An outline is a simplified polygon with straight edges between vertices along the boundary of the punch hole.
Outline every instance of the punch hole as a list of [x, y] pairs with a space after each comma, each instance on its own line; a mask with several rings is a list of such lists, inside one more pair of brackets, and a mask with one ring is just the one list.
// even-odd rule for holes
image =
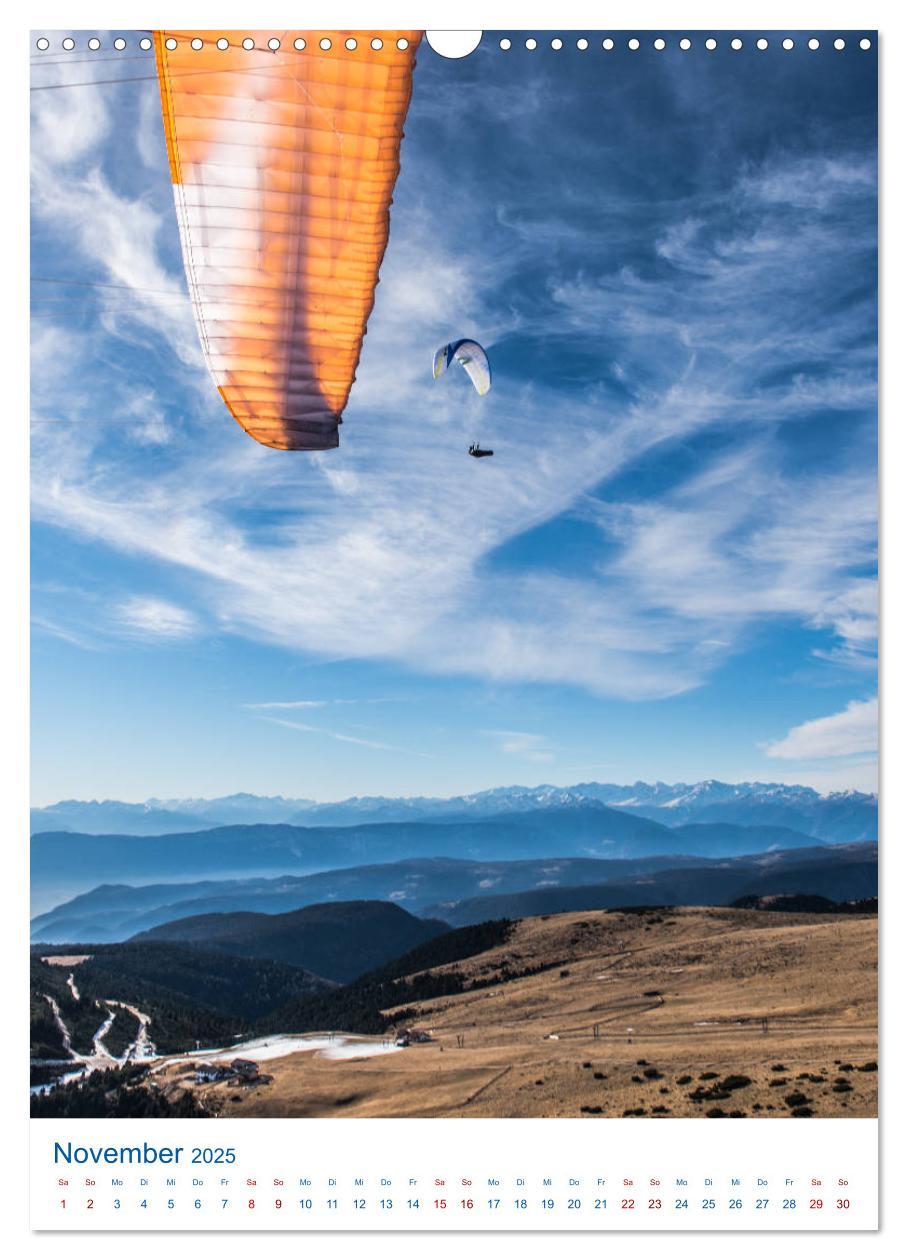
[[39, 51], [45, 51], [49, 49], [49, 40], [41, 36], [36, 42], [36, 46]]
[[589, 41], [585, 38], [581, 38], [577, 40], [576, 46], [578, 50], [582, 51], [586, 51], [589, 46]]
[[743, 47], [743, 41], [740, 37], [736, 37], [731, 40], [731, 48], [735, 51], [740, 51]]
[[661, 51], [665, 49], [666, 45], [666, 41], [662, 37], [654, 39], [654, 45], [653, 45], [656, 50]]
[[689, 51], [692, 45], [691, 40], [685, 37], [680, 40], [679, 46], [682, 51]]
[[152, 46], [152, 41], [146, 37], [140, 40], [140, 49], [144, 51], [150, 50]]
[[196, 37], [191, 40], [191, 46], [193, 50], [201, 50], [203, 47], [203, 41], [200, 37]]
[[501, 50], [508, 51], [511, 47], [511, 43], [510, 39], [506, 38], [502, 38], [499, 42], [499, 46]]
[[611, 51], [614, 46], [614, 42], [611, 38], [607, 38], [602, 40], [602, 46], [605, 51]]
[[281, 40], [275, 37], [273, 37], [268, 40], [268, 48], [273, 51], [279, 50], [281, 46]]
[[[299, 37], [294, 40], [294, 48], [299, 51], [303, 51], [306, 47], [306, 41], [303, 37]], [[374, 40], [373, 45], [374, 47]]]
[[868, 51], [871, 47], [871, 41], [867, 38], [862, 38], [859, 45], [861, 50]]
[[714, 51], [717, 47], [717, 40], [711, 37], [706, 39], [705, 44], [706, 49], [710, 51]]
[[[450, 59], [460, 59], [468, 56], [477, 49], [482, 39], [483, 31], [456, 31], [434, 30], [425, 32], [425, 39], [434, 52], [443, 57]], [[399, 41], [398, 47], [402, 46]]]
[[121, 37], [114, 40], [114, 48], [118, 50], [122, 50], [126, 48], [128, 42], [123, 38]]
[[224, 37], [220, 37], [216, 42], [217, 48], [222, 51], [227, 50], [229, 46], [229, 41]]
[[93, 37], [88, 40], [88, 48], [92, 51], [96, 51], [101, 48], [101, 41], [97, 37]]
[[782, 42], [782, 47], [786, 50], [790, 50], [794, 48], [794, 40], [790, 38], [785, 38]]
[[62, 42], [62, 47], [68, 51], [74, 49], [75, 45], [75, 41], [70, 37], [66, 37]]
[[255, 46], [254, 40], [249, 37], [245, 37], [242, 42], [242, 47], [246, 50], [252, 50]]

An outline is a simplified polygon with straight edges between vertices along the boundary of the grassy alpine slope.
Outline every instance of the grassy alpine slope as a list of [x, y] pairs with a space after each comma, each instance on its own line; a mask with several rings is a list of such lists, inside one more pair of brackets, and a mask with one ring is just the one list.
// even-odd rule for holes
[[[876, 1114], [876, 1013], [877, 923], [874, 915], [832, 915], [729, 908], [633, 909], [551, 915], [522, 920], [481, 952], [416, 971], [398, 993], [404, 1004], [385, 1008], [386, 1029], [412, 1024], [430, 1030], [434, 1041], [375, 1058], [334, 1062], [307, 1051], [268, 1061], [271, 1085], [235, 1097], [216, 1084], [199, 1092], [204, 1106], [237, 1116], [723, 1116], [867, 1116]], [[173, 1094], [189, 1083], [183, 1067], [162, 1066], [161, 1077]]]

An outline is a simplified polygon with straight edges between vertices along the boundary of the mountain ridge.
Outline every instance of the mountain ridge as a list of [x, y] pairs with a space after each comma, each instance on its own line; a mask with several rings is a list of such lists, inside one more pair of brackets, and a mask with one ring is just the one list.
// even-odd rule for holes
[[[144, 802], [64, 800], [31, 811], [32, 833], [49, 830], [107, 834], [151, 835], [177, 831], [206, 830], [218, 826], [286, 823], [293, 825], [353, 825], [370, 822], [398, 822], [526, 811], [548, 805], [597, 802], [666, 823], [705, 820], [704, 812], [719, 814], [713, 821], [746, 821], [732, 814], [787, 810], [802, 820], [815, 815], [828, 826], [830, 815], [863, 809], [875, 826], [876, 795], [852, 790], [822, 794], [809, 787], [757, 781], [730, 784], [710, 778], [693, 784], [637, 781], [629, 785], [605, 784], [592, 781], [564, 787], [545, 784], [535, 786], [511, 785], [446, 798], [417, 796], [413, 797], [353, 796], [337, 802], [317, 802], [311, 799], [238, 793], [219, 798], [150, 798]], [[821, 838], [874, 839], [875, 835], [826, 837]]]
[[434, 918], [417, 918], [401, 907], [384, 901], [362, 900], [316, 904], [276, 915], [251, 912], [213, 913], [191, 916], [163, 924], [129, 938], [128, 943], [138, 944], [164, 942], [200, 946], [206, 950], [293, 966], [338, 983], [349, 983], [357, 976], [407, 952], [450, 930], [448, 923]]
[[876, 867], [877, 844], [869, 842], [840, 846], [812, 845], [730, 857], [706, 858], [700, 855], [660, 855], [629, 859], [565, 857], [500, 861], [429, 857], [321, 871], [310, 875], [142, 885], [101, 885], [32, 919], [32, 939], [47, 943], [77, 940], [118, 941], [172, 920], [201, 915], [245, 911], [279, 914], [311, 905], [353, 900], [379, 900], [394, 903], [414, 914], [440, 913], [439, 905], [489, 895], [516, 894], [565, 886], [591, 886], [647, 877], [670, 868], [682, 878], [688, 869], [749, 867], [756, 873], [780, 868], [789, 863], [817, 863], [815, 870], [861, 860]]
[[37, 833], [31, 839], [31, 879], [36, 908], [43, 909], [101, 884], [139, 884], [262, 875], [301, 875], [327, 870], [420, 857], [459, 857], [480, 860], [506, 860], [576, 856], [634, 858], [670, 853], [697, 853], [710, 856], [813, 845], [817, 838], [782, 826], [761, 824], [757, 829], [730, 823], [668, 827], [663, 824], [595, 802], [575, 803], [485, 817], [392, 823], [369, 823], [348, 827], [297, 827], [286, 824], [257, 824], [151, 836], [57, 832]]
[[464, 926], [499, 918], [520, 918], [575, 911], [616, 909], [622, 907], [657, 905], [661, 906], [730, 905], [743, 898], [785, 895], [820, 896], [838, 903], [877, 897], [878, 871], [875, 853], [861, 851], [873, 846], [852, 846], [829, 847], [826, 851], [789, 851], [781, 862], [772, 865], [736, 858], [707, 867], [666, 868], [633, 878], [596, 885], [551, 887], [437, 903], [426, 908], [426, 914], [442, 916], [453, 926]]

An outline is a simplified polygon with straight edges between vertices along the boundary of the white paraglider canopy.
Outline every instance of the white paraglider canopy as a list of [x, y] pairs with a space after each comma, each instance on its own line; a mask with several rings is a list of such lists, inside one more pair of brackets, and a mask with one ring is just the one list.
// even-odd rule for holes
[[436, 380], [455, 361], [463, 367], [479, 394], [484, 395], [489, 391], [491, 384], [491, 375], [489, 362], [485, 350], [478, 342], [468, 339], [462, 339], [443, 346], [435, 353], [433, 363], [433, 375]]

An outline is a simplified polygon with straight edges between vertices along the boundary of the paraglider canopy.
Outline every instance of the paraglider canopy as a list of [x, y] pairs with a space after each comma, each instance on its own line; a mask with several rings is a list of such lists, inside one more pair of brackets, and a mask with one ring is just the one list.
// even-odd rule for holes
[[338, 447], [338, 427], [351, 390], [389, 232], [390, 210], [420, 30], [385, 31], [371, 41], [364, 32], [258, 31], [254, 40], [242, 31], [179, 31], [155, 31], [156, 60], [169, 162], [189, 292], [206, 362], [219, 393], [236, 421], [258, 443], [280, 450], [320, 451]]
[[474, 443], [468, 448], [468, 453], [475, 458], [480, 458], [493, 456], [494, 452], [490, 449], [484, 449], [480, 447], [478, 443]]
[[470, 339], [461, 339], [443, 346], [435, 353], [433, 363], [433, 375], [436, 380], [455, 361], [463, 367], [479, 394], [484, 395], [489, 391], [491, 384], [491, 375], [489, 362], [485, 351], [479, 343]]

